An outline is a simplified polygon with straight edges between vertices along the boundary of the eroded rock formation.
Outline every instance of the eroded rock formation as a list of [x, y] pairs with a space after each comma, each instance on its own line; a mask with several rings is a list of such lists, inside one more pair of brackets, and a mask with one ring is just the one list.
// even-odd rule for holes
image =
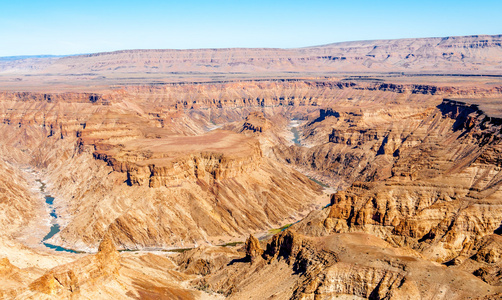
[[[497, 60], [480, 59], [488, 51], [493, 54], [500, 50], [499, 36], [347, 43], [313, 48], [282, 50], [129, 51], [50, 60], [49, 65], [33, 67], [40, 74], [50, 71], [54, 80], [92, 65], [97, 74], [68, 76], [64, 78], [86, 77], [85, 89], [72, 87], [72, 78], [48, 86], [27, 75], [0, 92], [0, 230], [0, 297], [8, 299], [150, 299], [268, 299], [436, 299], [497, 299], [501, 293], [501, 267], [500, 138], [502, 114], [498, 108], [502, 91], [498, 77], [461, 77], [465, 75], [499, 73]], [[114, 72], [114, 79], [106, 78], [108, 68], [135, 62], [131, 72], [205, 69], [188, 77], [158, 73], [133, 82]], [[466, 72], [449, 77], [367, 74], [323, 78], [323, 71], [357, 70], [431, 72]], [[246, 72], [218, 75], [220, 82], [205, 83], [217, 66]], [[165, 75], [158, 83], [186, 78], [190, 83], [140, 86], [136, 85]], [[340, 191], [330, 196], [304, 174], [323, 181]], [[62, 253], [47, 249], [41, 242], [83, 251], [88, 253]], [[263, 80], [262, 75], [300, 70], [303, 78], [291, 73], [278, 80]], [[49, 239], [43, 239], [56, 222], [60, 230]], [[141, 66], [146, 60], [157, 61], [158, 65]], [[254, 61], [242, 62], [242, 52]], [[312, 78], [304, 77], [314, 68], [316, 73]], [[112, 88], [110, 82], [124, 79]], [[230, 61], [220, 58], [232, 53]], [[2, 76], [1, 86], [10, 79]]]
[[330, 299], [334, 297], [359, 297], [367, 299], [414, 299], [433, 298], [438, 295], [451, 299], [463, 299], [469, 297], [478, 297], [493, 294], [493, 288], [465, 270], [454, 270], [426, 260], [418, 253], [408, 248], [395, 248], [372, 235], [360, 233], [333, 234], [325, 237], [310, 237], [288, 230], [277, 235], [268, 243], [262, 256], [252, 261], [235, 259], [228, 265], [214, 272], [209, 273], [200, 281], [195, 281], [194, 284], [224, 294], [230, 299], [240, 299], [244, 297], [254, 299], [272, 298], [287, 299]]
[[317, 235], [324, 235], [333, 232], [363, 231], [377, 235], [396, 245], [413, 247], [430, 259], [445, 262], [470, 252], [474, 244], [485, 236], [492, 234], [500, 227], [500, 208], [499, 161], [498, 156], [500, 124], [497, 117], [488, 115], [473, 105], [445, 99], [437, 108], [415, 116], [415, 123], [407, 117], [409, 127], [406, 133], [394, 130], [397, 126], [393, 123], [392, 131], [379, 132], [375, 129], [373, 134], [365, 135], [367, 131], [351, 133], [334, 129], [329, 137], [330, 143], [349, 146], [342, 155], [353, 154], [359, 148], [371, 146], [372, 151], [366, 151], [371, 159], [367, 160], [352, 158], [350, 162], [365, 163], [364, 170], [356, 179], [372, 182], [356, 182], [349, 188], [332, 195], [329, 214], [319, 214], [303, 221], [302, 230]]

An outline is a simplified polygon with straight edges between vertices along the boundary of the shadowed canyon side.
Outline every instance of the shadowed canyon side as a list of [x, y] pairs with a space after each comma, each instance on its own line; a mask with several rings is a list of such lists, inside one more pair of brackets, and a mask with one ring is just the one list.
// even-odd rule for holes
[[[399, 130], [392, 132], [382, 131], [378, 142], [378, 134], [372, 134], [372, 139], [352, 134], [352, 142], [364, 147], [364, 143], [379, 144], [373, 155], [359, 162], [366, 171], [362, 175], [375, 174], [370, 177], [355, 178], [369, 183], [357, 182], [347, 189], [332, 195], [330, 211], [312, 215], [304, 221], [317, 226], [298, 224], [301, 230], [316, 235], [324, 235], [333, 232], [363, 231], [382, 237], [392, 244], [414, 248], [431, 260], [447, 262], [462, 256], [470, 257], [469, 253], [477, 248], [477, 243], [496, 232], [500, 226], [499, 176], [499, 146], [500, 122], [496, 113], [488, 115], [473, 104], [445, 99], [437, 108], [423, 114], [412, 130], [404, 134]], [[330, 139], [333, 143], [347, 144], [348, 140], [336, 136], [340, 133], [333, 130]], [[344, 149], [347, 154], [358, 150], [353, 147]], [[472, 103], [477, 100], [466, 100]]]
[[[135, 50], [79, 56], [0, 62], [0, 299], [466, 299], [500, 299], [502, 295], [502, 200], [501, 171], [502, 93], [500, 36], [463, 37], [352, 42], [298, 49]], [[352, 72], [332, 77], [325, 72]]]

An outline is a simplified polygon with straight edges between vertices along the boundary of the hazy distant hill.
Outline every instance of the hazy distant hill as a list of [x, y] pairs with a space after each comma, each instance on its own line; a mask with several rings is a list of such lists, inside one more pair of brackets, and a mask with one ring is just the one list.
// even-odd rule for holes
[[[106, 81], [116, 84], [131, 84], [160, 82], [170, 76], [175, 76], [179, 81], [182, 73], [188, 81], [199, 76], [209, 77], [213, 80], [220, 77], [245, 78], [283, 74], [290, 75], [328, 75], [351, 72], [360, 73], [378, 73], [401, 72], [415, 74], [465, 74], [502, 75], [502, 35], [481, 35], [473, 36], [344, 42], [312, 47], [289, 49], [255, 48], [202, 49], [186, 50], [128, 50], [82, 55], [59, 57], [31, 57], [23, 59], [0, 59], [0, 74], [8, 85], [8, 76], [15, 76], [15, 81], [26, 75], [39, 75], [37, 80], [41, 80], [43, 75], [62, 76], [57, 82], [82, 82], [77, 76], [85, 76], [86, 82], [95, 81], [100, 84]], [[25, 78], [24, 84], [33, 78]]]
[[8, 56], [0, 57], [0, 61], [14, 61], [27, 59], [34, 58], [48, 58], [63, 57], [66, 55], [24, 55], [20, 56]]

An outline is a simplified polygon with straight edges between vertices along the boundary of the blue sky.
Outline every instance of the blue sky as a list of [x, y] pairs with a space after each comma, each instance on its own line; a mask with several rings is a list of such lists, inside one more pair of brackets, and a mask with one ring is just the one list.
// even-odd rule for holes
[[502, 0], [465, 1], [461, 0], [411, 1], [367, 0], [327, 1], [314, 0], [308, 1], [149, 1], [96, 1], [92, 0], [86, 1], [34, 1], [3, 1], [0, 7], [0, 56], [46, 54], [75, 54], [130, 49], [148, 49], [171, 48], [175, 49], [243, 47], [276, 47], [285, 48], [317, 45], [343, 41], [483, 34], [502, 34]]

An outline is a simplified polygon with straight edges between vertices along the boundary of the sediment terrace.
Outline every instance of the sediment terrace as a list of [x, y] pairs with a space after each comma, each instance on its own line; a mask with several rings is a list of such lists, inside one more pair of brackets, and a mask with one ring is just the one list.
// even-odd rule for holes
[[[230, 132], [217, 130], [206, 134], [198, 136], [181, 137], [177, 136], [160, 139], [134, 139], [109, 150], [109, 145], [97, 145], [93, 154], [94, 158], [105, 161], [116, 171], [127, 173], [127, 181], [129, 185], [147, 185], [151, 187], [167, 186], [174, 185], [179, 186], [181, 181], [201, 179], [211, 184], [216, 180], [221, 180], [235, 177], [244, 173], [256, 170], [261, 163], [262, 156], [258, 141]], [[85, 132], [80, 142], [86, 143]]]

